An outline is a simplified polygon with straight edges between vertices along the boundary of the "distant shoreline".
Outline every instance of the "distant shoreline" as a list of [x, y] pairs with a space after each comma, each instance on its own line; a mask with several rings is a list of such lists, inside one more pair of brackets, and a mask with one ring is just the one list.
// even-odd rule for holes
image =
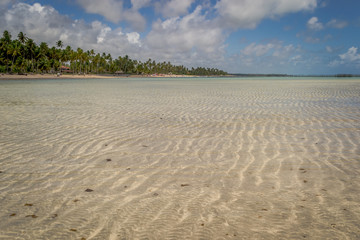
[[190, 75], [183, 75], [163, 74], [140, 75], [130, 75], [132, 74], [127, 75], [123, 74], [124, 75], [115, 75], [109, 74], [105, 75], [97, 74], [63, 74], [59, 75], [55, 74], [0, 74], [0, 80], [13, 80], [34, 79], [102, 79], [123, 78], [139, 78], [144, 77], [157, 78], [170, 77], [168, 78], [190, 77], [198, 77], [200, 76]]
[[62, 75], [54, 74], [8, 74], [0, 73], [0, 80], [15, 80], [38, 79], [102, 79], [125, 78], [178, 78], [217, 77], [237, 77], [241, 78], [250, 77], [289, 77], [287, 78], [295, 77], [323, 77], [346, 78], [359, 78], [360, 75], [345, 74], [329, 75], [298, 75], [276, 74], [240, 74], [214, 75], [207, 76], [193, 75], [186, 75], [164, 74], [146, 74], [142, 75], [132, 74], [79, 74], [60, 74]]

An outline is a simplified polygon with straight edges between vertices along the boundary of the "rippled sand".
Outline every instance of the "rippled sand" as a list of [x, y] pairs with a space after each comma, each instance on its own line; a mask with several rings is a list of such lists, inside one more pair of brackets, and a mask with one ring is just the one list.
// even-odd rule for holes
[[99, 80], [58, 80], [0, 81], [0, 239], [360, 239], [360, 79], [241, 79], [103, 79]]

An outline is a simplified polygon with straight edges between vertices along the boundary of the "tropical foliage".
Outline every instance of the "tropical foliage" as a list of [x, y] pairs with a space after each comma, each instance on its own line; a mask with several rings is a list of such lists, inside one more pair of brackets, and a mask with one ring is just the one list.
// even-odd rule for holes
[[93, 50], [84, 50], [80, 48], [73, 49], [69, 46], [65, 47], [61, 40], [57, 41], [55, 46], [49, 47], [47, 43], [42, 42], [38, 45], [34, 40], [28, 37], [22, 31], [18, 34], [16, 39], [12, 39], [11, 35], [8, 31], [4, 31], [1, 39], [0, 37], [0, 72], [13, 73], [56, 73], [66, 69], [66, 72], [70, 72], [76, 74], [101, 74], [105, 73], [112, 74], [116, 73], [133, 74], [167, 74], [210, 75], [225, 75], [227, 72], [213, 68], [196, 68], [189, 69], [184, 66], [177, 66], [173, 65], [169, 62], [164, 62], [158, 63], [153, 60], [149, 59], [145, 62], [133, 60], [127, 55], [113, 59], [110, 53], [97, 53]]

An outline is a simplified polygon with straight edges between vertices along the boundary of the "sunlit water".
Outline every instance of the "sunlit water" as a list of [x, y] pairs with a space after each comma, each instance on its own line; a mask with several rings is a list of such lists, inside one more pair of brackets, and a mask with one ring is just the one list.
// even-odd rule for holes
[[125, 78], [121, 79], [71, 80], [22, 80], [0, 81], [0, 239], [305, 239], [360, 239], [360, 79], [302, 78], [257, 78], [241, 79], [231, 78], [139, 79]]

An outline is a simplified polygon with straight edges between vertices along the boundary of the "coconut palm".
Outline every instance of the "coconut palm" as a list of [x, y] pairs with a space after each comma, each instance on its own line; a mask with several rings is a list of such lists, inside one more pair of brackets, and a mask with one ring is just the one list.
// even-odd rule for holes
[[61, 49], [63, 46], [63, 42], [60, 40], [58, 40], [56, 44], [57, 47]]
[[13, 41], [10, 45], [8, 49], [8, 53], [12, 58], [11, 72], [15, 71], [14, 70], [14, 65], [16, 57], [21, 54], [21, 44], [18, 40], [14, 40], [16, 41]]
[[34, 69], [34, 60], [35, 52], [37, 47], [34, 41], [32, 40], [34, 39], [28, 38], [26, 42], [25, 49], [27, 58], [31, 60], [31, 70], [33, 73]]
[[23, 45], [27, 40], [26, 34], [22, 33], [24, 32], [19, 32], [18, 37], [18, 39]]

